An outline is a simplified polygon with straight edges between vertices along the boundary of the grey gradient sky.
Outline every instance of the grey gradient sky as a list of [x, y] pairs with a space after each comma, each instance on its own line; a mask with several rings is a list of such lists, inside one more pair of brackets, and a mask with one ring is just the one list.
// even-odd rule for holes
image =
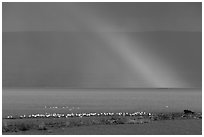
[[3, 35], [3, 87], [42, 87], [95, 88], [201, 88], [202, 84], [202, 37], [201, 33], [202, 23], [202, 3], [2, 3]]

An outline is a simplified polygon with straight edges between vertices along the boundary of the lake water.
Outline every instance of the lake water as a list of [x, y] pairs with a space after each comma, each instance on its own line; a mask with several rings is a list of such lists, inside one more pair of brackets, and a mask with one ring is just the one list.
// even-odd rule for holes
[[201, 112], [202, 108], [202, 89], [3, 89], [2, 98], [3, 113], [3, 117], [7, 115], [22, 114], [45, 113], [61, 113], [84, 112], [93, 112], [106, 111], [110, 112], [127, 111], [136, 111], [159, 112], [169, 111], [180, 112], [185, 109], [189, 109]]

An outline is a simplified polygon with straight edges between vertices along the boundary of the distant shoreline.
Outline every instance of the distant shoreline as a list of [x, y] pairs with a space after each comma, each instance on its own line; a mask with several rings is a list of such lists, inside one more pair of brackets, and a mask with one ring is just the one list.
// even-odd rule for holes
[[146, 88], [140, 87], [142, 88], [88, 88], [80, 87], [82, 88], [68, 87], [28, 87], [30, 86], [26, 87], [25, 86], [23, 87], [2, 87], [3, 90], [7, 90], [12, 89], [14, 90], [18, 89], [16, 90], [21, 89], [31, 89], [29, 90], [36, 89], [45, 89], [45, 90], [49, 89], [53, 89], [66, 90], [66, 89], [69, 90], [73, 90], [71, 89], [76, 90], [144, 90], [151, 89], [156, 90], [163, 89], [161, 90], [166, 89], [170, 90], [173, 89], [184, 89], [189, 90], [194, 89], [198, 89], [202, 90], [203, 89], [199, 87], [187, 88], [167, 88], [169, 87], [158, 88], [152, 87]]

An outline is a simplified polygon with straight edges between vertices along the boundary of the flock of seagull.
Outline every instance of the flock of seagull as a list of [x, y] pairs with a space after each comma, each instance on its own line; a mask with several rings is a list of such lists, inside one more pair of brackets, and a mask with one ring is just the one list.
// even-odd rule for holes
[[80, 109], [80, 107], [75, 107], [61, 106], [44, 106], [45, 109]]
[[70, 111], [75, 110], [79, 110], [81, 108], [79, 107], [75, 107], [61, 106], [62, 107], [56, 106], [44, 106], [44, 109], [68, 109]]
[[142, 116], [147, 115], [145, 116], [150, 116], [153, 114], [145, 112], [141, 111], [143, 112], [135, 112], [131, 113], [125, 112], [119, 112], [115, 113], [111, 112], [102, 112], [98, 113], [94, 112], [88, 113], [69, 113], [65, 114], [61, 113], [52, 113], [38, 114], [21, 115], [19, 117], [15, 117], [11, 115], [9, 115], [5, 118], [8, 119], [14, 119], [21, 118], [19, 119], [28, 118], [63, 118], [74, 117], [78, 117], [82, 118], [83, 117], [100, 116]]

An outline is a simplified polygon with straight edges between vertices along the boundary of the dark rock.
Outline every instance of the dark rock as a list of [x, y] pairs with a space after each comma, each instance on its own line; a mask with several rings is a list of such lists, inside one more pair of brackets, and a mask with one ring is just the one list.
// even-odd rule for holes
[[191, 114], [192, 114], [196, 113], [190, 110], [184, 110], [184, 114], [188, 114], [186, 115]]

